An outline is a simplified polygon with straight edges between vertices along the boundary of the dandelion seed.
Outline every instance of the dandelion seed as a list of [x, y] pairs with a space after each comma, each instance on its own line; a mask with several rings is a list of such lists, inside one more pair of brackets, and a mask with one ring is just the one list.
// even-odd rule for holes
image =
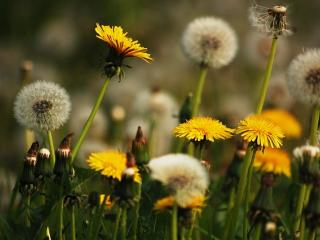
[[291, 63], [288, 69], [287, 77], [288, 81], [288, 86], [290, 91], [292, 95], [300, 101], [309, 104], [313, 104], [320, 105], [320, 49], [312, 49], [298, 55]]
[[48, 131], [55, 130], [59, 128], [68, 120], [70, 112], [71, 106], [69, 96], [65, 90], [55, 83], [42, 81], [38, 81], [24, 87], [18, 94], [15, 101], [14, 108], [14, 113], [16, 118], [20, 124], [28, 128], [36, 130]]
[[220, 68], [229, 64], [234, 58], [238, 49], [237, 37], [233, 29], [228, 23], [221, 19], [213, 17], [202, 17], [196, 19], [189, 24], [183, 34], [182, 39], [182, 49], [185, 54], [193, 61], [200, 65], [207, 66], [216, 69]]
[[272, 34], [274, 38], [276, 38], [281, 35], [292, 35], [292, 30], [287, 22], [287, 7], [280, 5], [273, 6], [272, 8], [269, 8], [255, 4], [249, 8], [249, 21], [251, 22], [252, 26], [256, 27], [259, 31], [269, 33], [267, 34]]
[[168, 154], [151, 160], [148, 165], [151, 170], [151, 177], [161, 182], [168, 190], [174, 198], [178, 205], [182, 207], [186, 207], [194, 198], [199, 196], [204, 195], [208, 187], [208, 174], [204, 166], [196, 159], [190, 156], [183, 154]]
[[283, 174], [288, 177], [292, 176], [291, 175], [290, 159], [288, 154], [287, 152], [283, 150], [270, 148], [266, 148], [263, 152], [257, 152], [255, 158], [253, 165], [254, 168], [259, 171], [265, 173], [272, 173], [276, 175], [280, 175]]

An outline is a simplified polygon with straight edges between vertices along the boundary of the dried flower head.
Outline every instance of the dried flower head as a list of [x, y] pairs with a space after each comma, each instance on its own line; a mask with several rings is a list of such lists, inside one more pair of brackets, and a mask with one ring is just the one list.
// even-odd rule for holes
[[15, 101], [14, 108], [14, 113], [16, 118], [20, 124], [30, 129], [47, 131], [50, 130], [55, 130], [59, 128], [68, 120], [71, 107], [69, 96], [63, 88], [56, 84], [51, 82], [42, 81], [38, 81], [24, 87], [18, 94]]
[[270, 148], [266, 148], [263, 152], [257, 152], [255, 158], [253, 165], [255, 169], [261, 172], [266, 173], [272, 173], [276, 175], [280, 175], [283, 174], [288, 177], [292, 176], [291, 175], [291, 165], [289, 156], [287, 152], [283, 150]]
[[184, 123], [179, 124], [174, 130], [174, 136], [182, 138], [186, 138], [190, 141], [209, 141], [213, 142], [216, 140], [226, 139], [232, 137], [233, 129], [228, 128], [219, 121], [208, 117], [196, 117]]
[[251, 115], [240, 122], [235, 132], [240, 135], [245, 141], [253, 143], [255, 146], [263, 148], [265, 147], [280, 148], [282, 144], [282, 139], [284, 136], [280, 127], [275, 124], [271, 121], [261, 116], [257, 115]]
[[255, 4], [249, 8], [249, 20], [253, 26], [257, 28], [259, 31], [269, 33], [267, 34], [272, 34], [274, 38], [276, 38], [281, 35], [290, 35], [292, 32], [287, 22], [287, 7], [281, 5], [277, 5], [270, 8]]
[[159, 181], [166, 187], [177, 203], [180, 207], [185, 207], [192, 202], [192, 199], [200, 195], [204, 195], [208, 187], [208, 174], [204, 166], [196, 159], [190, 156], [183, 154], [169, 154], [156, 158], [152, 159], [149, 164], [149, 168], [151, 169], [151, 177]]
[[[123, 176], [124, 171], [127, 169], [127, 161], [126, 154], [118, 151], [111, 150], [103, 152], [93, 153], [92, 153], [87, 161], [87, 163], [91, 169], [92, 169], [101, 173], [102, 175], [121, 181]], [[141, 178], [136, 167], [134, 167], [135, 173], [134, 177], [134, 181], [138, 183], [141, 183]]]
[[320, 49], [312, 49], [304, 52], [298, 55], [291, 63], [288, 69], [287, 77], [288, 79], [288, 86], [290, 91], [295, 98], [302, 102], [309, 104], [320, 104]]
[[284, 110], [278, 109], [269, 109], [262, 112], [261, 116], [266, 118], [270, 120], [280, 127], [285, 136], [288, 137], [297, 138], [301, 136], [302, 128], [297, 118], [290, 113]]
[[216, 69], [220, 68], [229, 64], [234, 58], [238, 49], [237, 37], [233, 29], [228, 23], [221, 19], [214, 17], [202, 17], [196, 19], [189, 24], [183, 34], [182, 39], [182, 48], [184, 52], [190, 59], [198, 64]]

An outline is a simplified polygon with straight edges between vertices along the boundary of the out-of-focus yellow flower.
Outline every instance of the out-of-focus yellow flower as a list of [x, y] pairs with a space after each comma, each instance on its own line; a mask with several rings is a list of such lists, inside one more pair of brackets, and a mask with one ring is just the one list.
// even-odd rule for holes
[[[167, 209], [172, 207], [174, 203], [174, 198], [171, 196], [169, 196], [158, 200], [157, 201], [154, 206], [154, 209], [157, 210], [162, 210]], [[204, 201], [205, 203], [205, 197], [201, 195], [200, 196], [194, 197], [189, 204], [182, 208], [188, 209], [199, 210], [205, 206]]]
[[127, 36], [127, 33], [123, 31], [123, 29], [119, 26], [109, 26], [101, 25], [97, 23], [96, 26], [95, 30], [97, 34], [96, 37], [107, 43], [109, 47], [115, 50], [119, 55], [120, 56], [124, 58], [127, 57], [134, 57], [139, 58], [147, 62], [149, 62], [153, 60], [150, 55], [151, 54], [147, 53], [147, 48], [142, 47], [138, 41], [135, 41]]
[[[110, 195], [106, 196], [105, 204], [108, 209], [112, 208], [112, 204], [110, 196], [108, 196]], [[100, 194], [100, 205], [102, 205], [104, 201], [105, 195], [106, 194]]]
[[186, 138], [191, 141], [200, 141], [205, 140], [213, 142], [220, 139], [226, 139], [231, 137], [234, 130], [229, 128], [224, 125], [219, 121], [209, 117], [196, 117], [184, 123], [179, 124], [174, 130], [174, 136], [182, 138]]
[[[107, 177], [113, 178], [118, 180], [121, 181], [123, 171], [127, 168], [126, 165], [127, 160], [125, 154], [114, 150], [110, 150], [108, 151], [95, 153], [91, 153], [88, 160], [87, 161], [88, 166], [92, 169], [99, 172], [103, 175]], [[141, 183], [141, 177], [136, 167], [134, 167], [135, 173], [134, 177], [134, 181], [138, 183]]]
[[262, 116], [270, 120], [279, 126], [283, 132], [286, 137], [288, 137], [297, 138], [301, 136], [302, 129], [300, 124], [299, 122], [293, 115], [286, 111], [279, 109], [269, 109], [264, 111], [263, 111], [261, 115]]
[[253, 165], [256, 170], [267, 173], [272, 173], [278, 175], [284, 174], [288, 177], [292, 176], [291, 175], [291, 167], [289, 155], [286, 151], [278, 149], [269, 148], [265, 148], [264, 152], [257, 152], [255, 158]]
[[280, 148], [282, 144], [282, 139], [284, 135], [280, 127], [275, 124], [271, 121], [259, 115], [253, 115], [248, 117], [241, 121], [236, 130], [236, 133], [240, 135], [245, 141], [254, 143], [258, 146], [263, 148], [265, 147]]

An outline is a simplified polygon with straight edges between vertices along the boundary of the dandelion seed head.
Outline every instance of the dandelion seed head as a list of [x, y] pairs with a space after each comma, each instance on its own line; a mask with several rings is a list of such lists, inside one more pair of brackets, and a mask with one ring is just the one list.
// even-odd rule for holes
[[51, 130], [55, 130], [59, 128], [68, 120], [71, 108], [71, 104], [67, 93], [65, 89], [56, 84], [51, 82], [42, 81], [38, 81], [24, 87], [18, 94], [15, 101], [14, 106], [14, 112], [15, 116], [19, 123], [27, 128], [38, 130], [46, 131]]
[[183, 51], [190, 59], [198, 64], [207, 66], [216, 69], [220, 68], [229, 64], [234, 58], [238, 49], [238, 44], [236, 35], [234, 30], [228, 23], [221, 19], [213, 17], [202, 17], [196, 19], [189, 24], [184, 32], [182, 36], [182, 47]]
[[297, 147], [293, 150], [293, 154], [296, 159], [303, 159], [304, 155], [307, 155], [313, 158], [320, 154], [320, 150], [319, 147], [315, 146], [307, 145], [302, 145], [304, 146]]
[[196, 159], [188, 155], [184, 154], [169, 154], [156, 158], [152, 159], [148, 165], [151, 170], [151, 174], [152, 178], [161, 182], [168, 190], [172, 195], [179, 206], [185, 207], [191, 202], [193, 198], [200, 195], [204, 195], [208, 187], [208, 174], [204, 166]]
[[292, 95], [300, 101], [307, 104], [320, 104], [320, 49], [312, 49], [298, 55], [291, 63], [288, 69], [287, 75], [288, 85], [290, 91]]

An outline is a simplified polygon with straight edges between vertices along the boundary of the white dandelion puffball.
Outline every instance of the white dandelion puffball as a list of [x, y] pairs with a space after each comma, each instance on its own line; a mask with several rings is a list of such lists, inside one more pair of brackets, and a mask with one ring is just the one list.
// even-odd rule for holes
[[238, 49], [238, 44], [236, 35], [234, 30], [228, 23], [221, 19], [213, 17], [202, 17], [196, 19], [189, 24], [183, 34], [182, 39], [182, 48], [184, 53], [193, 61], [201, 65], [204, 65], [216, 69], [220, 68], [229, 64], [234, 58]]
[[200, 161], [188, 155], [184, 154], [169, 154], [156, 158], [152, 159], [148, 165], [151, 170], [151, 177], [156, 180], [160, 181], [168, 190], [174, 197], [177, 203], [181, 207], [185, 207], [191, 202], [194, 197], [205, 194], [208, 187], [209, 181], [207, 170], [205, 168], [200, 162]]
[[40, 130], [44, 131], [55, 130], [59, 128], [68, 120], [71, 108], [71, 104], [67, 93], [65, 89], [56, 84], [51, 82], [42, 81], [38, 81], [24, 87], [18, 94], [15, 101], [14, 106], [14, 113], [16, 118], [20, 124], [28, 128], [36, 130]]
[[313, 104], [320, 105], [320, 49], [312, 49], [298, 55], [291, 63], [289, 67], [287, 75], [288, 85], [290, 91], [292, 95], [300, 101], [309, 104]]

